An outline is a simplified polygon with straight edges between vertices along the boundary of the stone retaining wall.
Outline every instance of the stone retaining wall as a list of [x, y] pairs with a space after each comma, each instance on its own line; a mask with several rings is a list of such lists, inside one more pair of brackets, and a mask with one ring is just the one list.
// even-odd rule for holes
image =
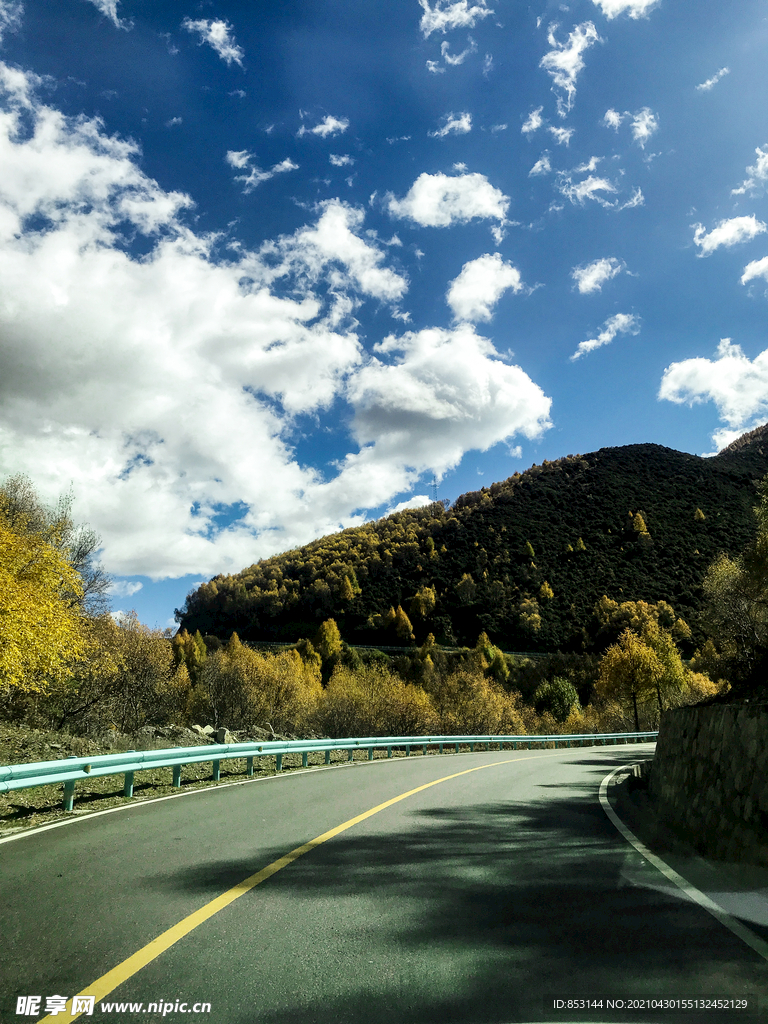
[[651, 767], [649, 793], [660, 818], [685, 835], [686, 839], [703, 854], [716, 859], [768, 864], [768, 704], [736, 704], [674, 709], [662, 715], [654, 760]]

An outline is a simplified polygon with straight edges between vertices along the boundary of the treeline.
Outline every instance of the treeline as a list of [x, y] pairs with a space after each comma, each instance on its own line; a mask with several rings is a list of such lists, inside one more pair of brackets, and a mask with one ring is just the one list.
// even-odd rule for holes
[[[210, 724], [236, 730], [306, 736], [574, 732], [656, 729], [662, 713], [672, 707], [722, 697], [754, 697], [764, 693], [768, 659], [768, 482], [759, 483], [755, 536], [736, 558], [721, 553], [710, 565], [702, 583], [705, 597], [701, 621], [707, 637], [686, 663], [684, 653], [692, 641], [690, 626], [668, 601], [618, 601], [602, 595], [589, 612], [597, 652], [561, 652], [535, 662], [505, 654], [484, 630], [472, 646], [444, 652], [432, 632], [402, 655], [391, 658], [379, 651], [357, 652], [346, 643], [334, 618], [329, 616], [292, 647], [275, 654], [252, 649], [234, 631], [225, 642], [214, 634], [149, 630], [132, 614], [115, 619], [103, 608], [109, 578], [93, 560], [99, 538], [73, 524], [67, 500], [50, 510], [40, 505], [29, 482], [15, 477], [0, 490], [0, 715], [7, 720], [95, 735], [111, 728], [130, 734], [147, 725]], [[402, 606], [391, 611], [395, 623], [407, 618]], [[431, 599], [421, 594], [427, 611]]]
[[345, 640], [352, 644], [422, 644], [431, 632], [443, 645], [472, 645], [481, 631], [506, 650], [600, 652], [604, 649], [594, 606], [605, 593], [614, 600], [670, 601], [689, 625], [692, 636], [681, 643], [688, 658], [707, 636], [701, 617], [706, 569], [722, 550], [734, 557], [753, 536], [754, 481], [768, 471], [765, 428], [711, 460], [652, 445], [627, 446], [542, 463], [483, 490], [460, 496], [449, 509], [438, 502], [333, 534], [297, 549], [261, 561], [234, 575], [219, 576], [190, 593], [177, 615], [182, 628], [226, 639], [235, 631], [244, 640], [287, 640], [313, 635], [321, 621], [334, 617]]

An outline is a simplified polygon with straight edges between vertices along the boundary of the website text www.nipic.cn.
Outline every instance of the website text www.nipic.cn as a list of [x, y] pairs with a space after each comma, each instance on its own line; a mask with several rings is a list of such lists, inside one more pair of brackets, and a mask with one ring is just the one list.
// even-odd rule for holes
[[[59, 1014], [74, 1013], [92, 1016], [96, 1007], [95, 996], [81, 995], [72, 997], [72, 1007], [70, 1012], [67, 1007], [68, 997], [60, 995], [46, 996], [29, 995], [17, 997], [16, 1015], [38, 1016], [42, 1011], [54, 1017]], [[128, 1002], [99, 1002], [98, 1011], [102, 1013], [114, 1013], [159, 1014], [163, 1016], [176, 1013], [211, 1013], [211, 1004], [207, 1002], [199, 1002], [191, 1003], [178, 999], [174, 1001], [161, 1000], [147, 1004]]]

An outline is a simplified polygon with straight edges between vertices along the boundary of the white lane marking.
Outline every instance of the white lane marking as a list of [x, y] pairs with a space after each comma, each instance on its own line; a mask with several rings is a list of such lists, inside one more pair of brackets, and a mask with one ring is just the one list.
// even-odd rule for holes
[[642, 856], [685, 894], [688, 898], [702, 907], [768, 962], [768, 943], [744, 925], [678, 873], [663, 860], [649, 850], [619, 818], [611, 806], [607, 796], [608, 785], [617, 773], [627, 771], [629, 766], [619, 766], [603, 779], [600, 786], [599, 796], [602, 807], [608, 817], [621, 834]]

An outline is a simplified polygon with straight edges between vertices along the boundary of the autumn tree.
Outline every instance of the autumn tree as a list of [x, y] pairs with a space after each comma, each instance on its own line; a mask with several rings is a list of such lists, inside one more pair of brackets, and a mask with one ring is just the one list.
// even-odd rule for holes
[[600, 663], [600, 672], [594, 695], [603, 699], [614, 699], [622, 704], [630, 704], [633, 710], [635, 731], [639, 731], [639, 705], [646, 702], [654, 689], [655, 679], [662, 669], [659, 660], [654, 650], [650, 647], [631, 629], [625, 629], [617, 643], [608, 648]]
[[436, 603], [436, 592], [434, 587], [425, 584], [420, 587], [410, 603], [410, 615], [422, 618], [427, 618], [434, 610]]
[[78, 574], [46, 530], [33, 530], [31, 522], [22, 514], [15, 514], [0, 501], [0, 668], [0, 687], [33, 690], [45, 689], [47, 679], [59, 677], [84, 651], [85, 641], [78, 612], [69, 597], [82, 595], [82, 583]]
[[460, 601], [464, 605], [471, 604], [474, 600], [477, 587], [471, 575], [467, 573], [464, 573], [455, 588]]

